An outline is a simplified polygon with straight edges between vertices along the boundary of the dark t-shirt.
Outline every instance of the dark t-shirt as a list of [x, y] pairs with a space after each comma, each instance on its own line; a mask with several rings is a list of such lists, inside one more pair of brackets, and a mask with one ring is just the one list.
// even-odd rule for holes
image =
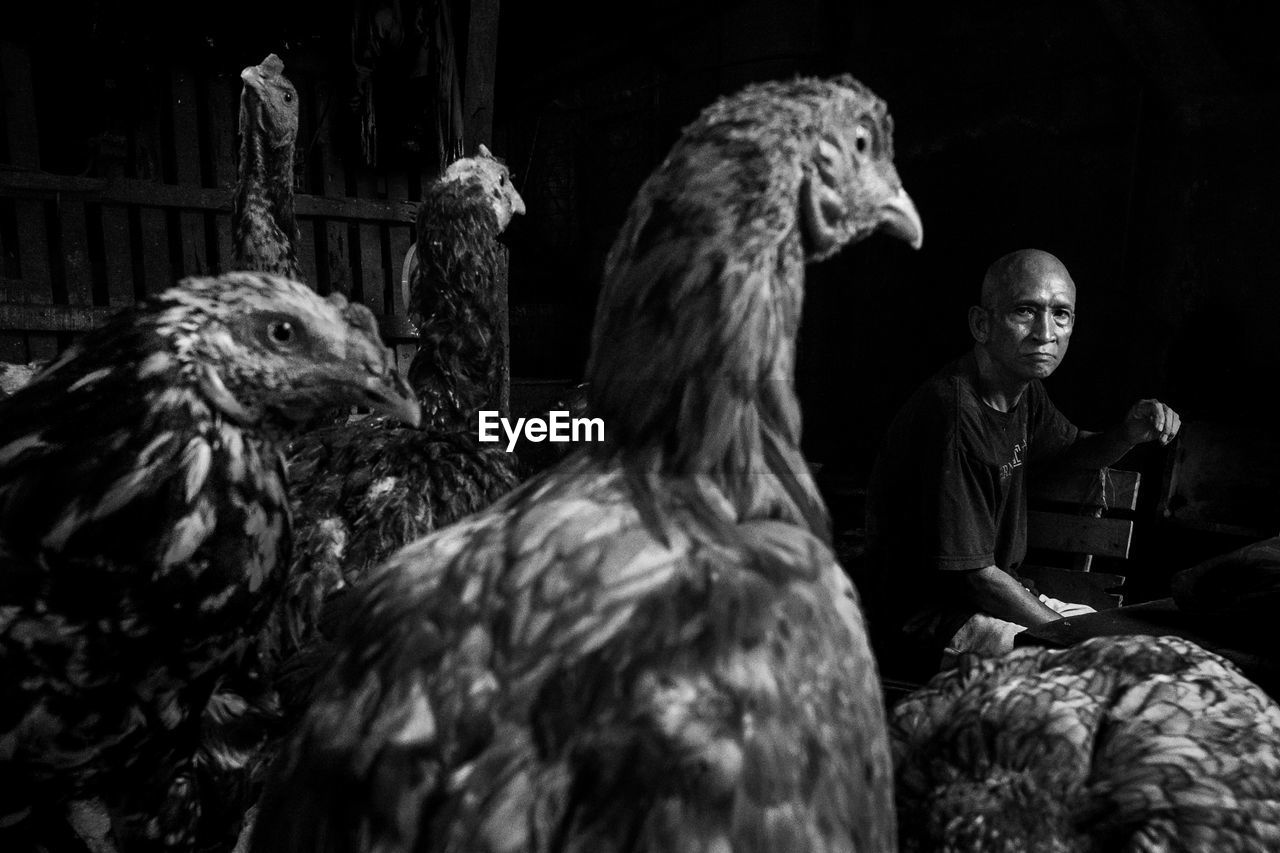
[[918, 389], [896, 416], [882, 445], [869, 484], [867, 519], [866, 595], [873, 629], [898, 633], [904, 623], [922, 614], [940, 614], [929, 644], [939, 649], [973, 613], [954, 572], [995, 565], [1015, 576], [1026, 552], [1025, 471], [1061, 452], [1075, 441], [1078, 431], [1051, 403], [1041, 383], [1033, 380], [1011, 412], [999, 412], [983, 402], [978, 391], [976, 358], [970, 353], [948, 365]]

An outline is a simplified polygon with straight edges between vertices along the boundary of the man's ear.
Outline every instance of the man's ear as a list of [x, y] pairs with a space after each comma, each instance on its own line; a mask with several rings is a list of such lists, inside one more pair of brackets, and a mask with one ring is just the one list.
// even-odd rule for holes
[[971, 334], [975, 341], [979, 343], [986, 343], [989, 336], [989, 330], [990, 315], [986, 309], [976, 305], [970, 307], [968, 314], [968, 321]]

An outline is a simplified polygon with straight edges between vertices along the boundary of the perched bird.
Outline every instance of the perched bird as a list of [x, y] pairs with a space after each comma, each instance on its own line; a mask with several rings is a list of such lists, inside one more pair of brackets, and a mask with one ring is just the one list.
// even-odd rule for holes
[[283, 76], [284, 64], [273, 52], [257, 66], [246, 67], [241, 73], [243, 84], [240, 103], [239, 128], [241, 137], [237, 181], [233, 197], [232, 230], [236, 268], [277, 274], [295, 280], [304, 280], [297, 253], [299, 234], [294, 212], [293, 167], [299, 120], [299, 102], [295, 86]]
[[209, 709], [204, 761], [226, 800], [211, 821], [231, 829], [255, 802], [261, 771], [277, 740], [300, 715], [332, 631], [320, 631], [323, 611], [330, 610], [323, 623], [340, 623], [343, 608], [333, 600], [401, 546], [487, 506], [516, 485], [514, 459], [502, 446], [478, 442], [477, 409], [497, 409], [502, 357], [496, 279], [500, 261], [499, 233], [525, 208], [505, 166], [482, 145], [477, 156], [456, 161], [426, 189], [419, 207], [410, 306], [419, 328], [421, 342], [410, 371], [410, 382], [422, 403], [423, 429], [407, 427], [390, 417], [371, 417], [306, 431], [291, 443], [287, 459], [295, 529], [293, 567], [281, 604], [264, 625], [254, 666], [230, 674], [218, 689]]
[[500, 304], [496, 284], [502, 253], [497, 239], [514, 216], [527, 212], [522, 198], [513, 185], [508, 168], [481, 143], [477, 156], [455, 160], [425, 193], [416, 218], [417, 233], [410, 282], [410, 317], [419, 330], [419, 342], [408, 376], [423, 403], [426, 427], [452, 432], [465, 428], [476, 434], [478, 409], [498, 409], [501, 372], [505, 359], [499, 325]]
[[999, 658], [963, 657], [958, 667], [940, 675], [893, 707], [890, 724], [903, 850], [1008, 853], [1111, 850], [1180, 851], [1268, 851], [1280, 849], [1280, 707], [1230, 663], [1188, 641], [1173, 637], [1096, 637], [1061, 651], [1029, 646]]
[[419, 346], [409, 370], [409, 383], [423, 405], [422, 429], [407, 429], [387, 418], [372, 418], [308, 433], [291, 443], [289, 459], [298, 525], [297, 573], [299, 584], [325, 577], [339, 581], [338, 570], [353, 580], [401, 546], [484, 507], [515, 485], [514, 460], [501, 446], [478, 442], [478, 410], [497, 409], [503, 359], [496, 280], [501, 260], [499, 237], [514, 215], [525, 213], [524, 202], [511, 183], [507, 168], [481, 144], [478, 156], [455, 161], [426, 189], [419, 207], [409, 310], [419, 331]]
[[791, 373], [806, 261], [821, 259], [882, 226], [918, 246], [921, 223], [892, 165], [891, 125], [884, 103], [849, 76], [754, 85], [705, 109], [643, 185], [607, 258], [587, 374], [591, 410], [605, 421], [606, 442], [584, 448], [483, 511], [402, 549], [365, 584], [324, 684], [272, 773], [254, 837], [256, 850], [610, 851], [627, 850], [891, 850], [895, 846], [889, 759], [878, 681], [853, 588], [830, 554], [827, 515], [799, 452], [800, 422]]
[[200, 806], [191, 765], [199, 744], [201, 714], [217, 677], [238, 666], [285, 586], [290, 544], [290, 514], [280, 448], [292, 425], [324, 406], [359, 403], [415, 423], [421, 415], [367, 309], [336, 295], [326, 300], [297, 282], [260, 274], [236, 273], [217, 278], [193, 278], [122, 312], [72, 346], [34, 382], [0, 403], [0, 809], [0, 849], [66, 849], [61, 831], [69, 824], [82, 839], [125, 849], [187, 848]]

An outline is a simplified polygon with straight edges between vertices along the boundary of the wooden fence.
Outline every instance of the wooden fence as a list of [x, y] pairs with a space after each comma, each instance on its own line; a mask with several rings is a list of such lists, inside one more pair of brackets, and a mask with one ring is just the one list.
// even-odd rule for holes
[[[144, 83], [158, 107], [142, 120], [120, 127], [114, 154], [106, 145], [86, 178], [42, 170], [37, 82], [27, 47], [0, 41], [0, 116], [4, 126], [0, 167], [0, 361], [19, 362], [50, 357], [119, 308], [190, 275], [216, 274], [231, 267], [230, 219], [238, 125], [239, 67], [202, 74], [179, 68], [155, 69]], [[301, 235], [300, 258], [307, 281], [323, 294], [336, 289], [365, 304], [378, 316], [384, 335], [404, 359], [412, 354], [413, 332], [407, 321], [401, 280], [403, 259], [414, 238], [412, 226], [423, 176], [410, 170], [374, 170], [343, 156], [333, 117], [346, 106], [332, 83], [285, 67], [301, 98], [296, 203]]]

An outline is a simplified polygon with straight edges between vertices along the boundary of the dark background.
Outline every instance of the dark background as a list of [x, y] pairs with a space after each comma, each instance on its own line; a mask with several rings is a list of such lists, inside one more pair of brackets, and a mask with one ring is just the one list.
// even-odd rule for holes
[[[1191, 420], [1269, 428], [1280, 363], [1276, 147], [1280, 113], [1280, 57], [1263, 3], [1192, 0], [1111, 0], [920, 5], [829, 0], [697, 0], [609, 3], [508, 1], [501, 7], [492, 149], [509, 161], [529, 211], [509, 228], [513, 377], [574, 380], [582, 372], [601, 263], [633, 193], [687, 123], [710, 101], [756, 79], [850, 71], [887, 101], [896, 123], [897, 167], [926, 224], [922, 251], [876, 236], [811, 272], [798, 378], [806, 416], [805, 450], [831, 483], [862, 484], [889, 418], [919, 381], [970, 345], [964, 316], [989, 261], [1010, 250], [1034, 245], [1064, 260], [1079, 287], [1079, 318], [1069, 358], [1047, 386], [1060, 409], [1084, 428], [1105, 428], [1139, 397], [1159, 396]], [[233, 72], [275, 50], [292, 70], [349, 80], [352, 12], [370, 3], [236, 2], [213, 4], [82, 2], [29, 5], [5, 12], [6, 35], [37, 46], [39, 85], [56, 94], [41, 142], [43, 168], [74, 175], [85, 168], [89, 144], [111, 99], [131, 99], [128, 68], [179, 61]], [[1136, 554], [1157, 578], [1228, 542], [1179, 539], [1154, 514], [1170, 451], [1146, 446], [1125, 460], [1147, 477]], [[468, 3], [455, 0], [456, 41], [465, 49]], [[428, 176], [438, 165], [425, 156], [416, 165]]]
[[701, 106], [749, 81], [798, 73], [852, 72], [888, 101], [895, 120], [898, 169], [926, 224], [922, 252], [875, 237], [811, 273], [802, 366], [811, 453], [862, 471], [885, 422], [915, 383], [969, 343], [964, 317], [988, 262], [1010, 249], [1033, 245], [1054, 252], [1068, 265], [1079, 287], [1080, 316], [1070, 356], [1049, 387], [1060, 406], [1083, 426], [1105, 426], [1141, 395], [1160, 395], [1189, 416], [1257, 418], [1280, 365], [1280, 343], [1272, 328], [1280, 301], [1275, 285], [1278, 171], [1274, 162], [1280, 56], [1255, 4], [1198, 2], [984, 3], [925, 10], [906, 4], [824, 2], [640, 3], [608, 15], [587, 4], [508, 4], [504, 11], [498, 80], [498, 140], [517, 172], [531, 215], [512, 226], [512, 302], [558, 302], [575, 311], [578, 347], [514, 355], [548, 373], [572, 372], [580, 363], [600, 262], [635, 188]]
[[[988, 262], [1007, 251], [1033, 245], [1060, 256], [1079, 288], [1079, 318], [1069, 357], [1047, 386], [1059, 407], [1081, 427], [1104, 429], [1140, 397], [1159, 396], [1191, 423], [1215, 425], [1196, 453], [1200, 476], [1240, 482], [1214, 485], [1212, 513], [1221, 524], [1175, 524], [1161, 514], [1176, 447], [1140, 446], [1121, 463], [1145, 475], [1128, 582], [1131, 600], [1163, 594], [1171, 572], [1258, 536], [1280, 532], [1275, 431], [1270, 422], [1280, 359], [1277, 218], [1274, 207], [1280, 182], [1274, 151], [1280, 115], [1280, 58], [1261, 3], [1135, 0], [917, 5], [892, 3], [743, 1], [628, 4], [606, 14], [594, 4], [506, 4], [499, 57], [496, 139], [516, 170], [531, 214], [511, 227], [513, 311], [540, 311], [564, 331], [564, 345], [548, 349], [536, 335], [514, 341], [513, 370], [572, 375], [582, 364], [600, 263], [636, 187], [699, 108], [750, 81], [801, 73], [853, 73], [887, 101], [896, 122], [897, 167], [924, 220], [926, 238], [919, 253], [884, 237], [871, 239], [810, 270], [799, 370], [807, 456], [823, 465], [822, 480], [840, 527], [859, 524], [858, 488], [864, 484], [879, 441], [896, 408], [919, 382], [970, 344], [965, 318]], [[1254, 528], [1222, 532], [1248, 517]]]

